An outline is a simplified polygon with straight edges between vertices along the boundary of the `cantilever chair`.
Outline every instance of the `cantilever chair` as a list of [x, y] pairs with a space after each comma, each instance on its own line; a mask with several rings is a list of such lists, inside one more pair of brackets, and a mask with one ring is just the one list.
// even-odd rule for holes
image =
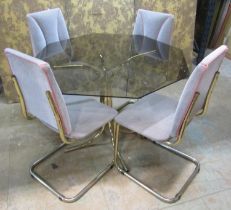
[[[63, 54], [70, 60], [72, 56], [72, 50], [71, 45], [69, 41], [70, 38], [62, 12], [60, 8], [56, 8], [54, 9], [49, 9], [42, 11], [27, 14], [27, 19], [30, 35], [34, 57], [38, 57], [42, 59], [59, 54]], [[91, 68], [89, 64], [84, 63], [76, 62], [76, 65], [71, 64], [73, 68], [82, 68], [83, 65]], [[84, 100], [90, 97], [85, 96], [80, 96], [74, 96], [76, 101]], [[50, 48], [48, 48], [46, 52], [42, 51], [46, 46], [55, 42], [57, 44]], [[59, 71], [55, 72], [58, 74], [62, 68], [59, 68]], [[91, 97], [97, 100], [97, 97]], [[68, 63], [66, 66], [68, 67]], [[72, 97], [72, 101], [73, 99], [74, 97]], [[67, 97], [69, 96], [64, 96]]]
[[155, 12], [142, 9], [139, 9], [137, 13], [135, 24], [133, 32], [133, 35], [139, 35], [147, 37], [158, 41], [166, 44], [170, 44], [171, 43], [171, 39], [173, 28], [174, 16], [170, 14], [158, 12]]
[[199, 162], [194, 158], [165, 144], [173, 145], [179, 143], [182, 139], [185, 128], [194, 116], [204, 114], [207, 109], [209, 99], [215, 83], [219, 74], [219, 68], [228, 48], [224, 45], [218, 48], [206, 57], [199, 63], [190, 76], [185, 86], [178, 102], [171, 98], [153, 93], [146, 96], [120, 113], [115, 119], [115, 160], [117, 163], [117, 157], [119, 130], [120, 125], [137, 133], [149, 139], [163, 148], [195, 164], [195, 168], [193, 172], [186, 181], [176, 195], [170, 198], [165, 196], [153, 189], [152, 189], [144, 184], [129, 173], [125, 171], [117, 165], [118, 170], [133, 181], [164, 202], [173, 203], [180, 199], [187, 187], [199, 171], [200, 167]]
[[[133, 32], [133, 35], [140, 35], [143, 37], [138, 37], [139, 39], [142, 38], [142, 40], [139, 40], [139, 45], [134, 46], [136, 51], [140, 53], [144, 53], [153, 50], [153, 44], [149, 42], [151, 41], [148, 39], [151, 39], [156, 40], [155, 45], [156, 43], [156, 48], [162, 56], [163, 58], [166, 57], [166, 49], [170, 43], [171, 45], [174, 20], [174, 16], [171, 14], [159, 12], [155, 12], [147, 10], [139, 9], [137, 13], [135, 24]], [[152, 56], [152, 52], [151, 54], [147, 54], [147, 56]]]
[[62, 13], [59, 7], [54, 9], [50, 9], [38, 12], [27, 14], [27, 18], [29, 29], [32, 46], [33, 51], [33, 55], [36, 57], [39, 53], [45, 46], [51, 43], [69, 39], [69, 36], [65, 21]]
[[41, 60], [22, 53], [12, 49], [7, 48], [5, 51], [13, 76], [13, 80], [16, 85], [22, 108], [25, 115], [31, 115], [37, 118], [44, 124], [59, 134], [63, 143], [56, 149], [39, 160], [34, 163], [30, 170], [32, 176], [61, 200], [65, 202], [73, 202], [77, 200], [87, 192], [105, 173], [111, 169], [113, 165], [113, 161], [109, 164], [85, 187], [74, 197], [67, 197], [60, 193], [35, 171], [35, 168], [66, 145], [77, 142], [73, 140], [79, 140], [94, 134], [105, 125], [109, 123], [116, 116], [117, 112], [113, 109], [92, 99], [82, 100], [81, 103], [71, 103], [71, 100], [66, 104], [54, 76], [49, 64]]
[[[141, 35], [137, 37], [134, 37], [133, 46], [130, 46], [139, 54], [145, 54], [152, 57], [152, 53], [147, 53], [147, 52], [155, 50], [153, 48], [153, 44], [150, 40], [150, 39], [158, 41], [157, 42], [158, 51], [162, 54], [163, 59], [167, 57], [166, 52], [168, 52], [168, 47], [165, 45], [170, 45], [171, 43], [172, 32], [173, 30], [174, 16], [170, 14], [150, 11], [142, 9], [139, 9], [137, 13], [137, 14], [133, 31], [132, 35]], [[131, 103], [134, 103], [134, 100], [120, 99], [121, 98], [117, 99], [116, 99], [118, 103], [114, 107], [118, 109], [122, 109], [126, 106]], [[112, 100], [115, 101], [115, 99]]]

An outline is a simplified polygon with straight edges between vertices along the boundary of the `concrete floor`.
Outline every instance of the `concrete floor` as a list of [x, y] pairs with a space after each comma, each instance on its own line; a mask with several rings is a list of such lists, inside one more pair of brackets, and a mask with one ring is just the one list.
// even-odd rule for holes
[[[231, 62], [225, 59], [222, 65], [221, 75], [211, 100], [210, 106], [206, 116], [195, 119], [188, 127], [185, 134], [183, 143], [177, 148], [199, 159], [201, 166], [200, 172], [182, 197], [177, 203], [169, 205], [160, 201], [122, 175], [114, 168], [84, 196], [77, 202], [70, 204], [63, 203], [30, 177], [29, 168], [33, 162], [51, 150], [60, 143], [58, 136], [36, 120], [25, 120], [20, 113], [20, 108], [18, 104], [7, 104], [3, 96], [0, 97], [0, 131], [1, 135], [0, 142], [0, 210], [68, 210], [77, 209], [86, 210], [90, 209], [115, 210], [123, 210], [188, 209], [230, 209], [231, 203], [231, 96]], [[141, 138], [134, 134], [121, 133], [121, 149], [124, 153], [124, 157], [132, 172], [145, 181], [148, 185], [153, 186], [165, 194], [170, 195], [176, 192], [192, 169], [192, 165], [187, 163], [155, 146], [149, 141]], [[72, 195], [89, 181], [98, 170], [106, 165], [112, 158], [112, 150], [107, 132], [97, 141], [103, 145], [63, 154], [62, 151], [37, 170], [68, 195]], [[159, 92], [178, 98], [186, 81], [182, 81]]]

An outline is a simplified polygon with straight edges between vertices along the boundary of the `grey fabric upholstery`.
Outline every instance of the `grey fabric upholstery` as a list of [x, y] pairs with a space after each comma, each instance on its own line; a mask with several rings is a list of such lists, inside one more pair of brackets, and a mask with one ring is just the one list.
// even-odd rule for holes
[[60, 116], [62, 124], [64, 128], [65, 136], [73, 138], [83, 138], [89, 135], [110, 121], [117, 115], [117, 111], [94, 100], [84, 97], [82, 100], [76, 101], [75, 97], [66, 96], [66, 104], [49, 64], [41, 60], [22, 53], [12, 49], [5, 49], [5, 53], [8, 59], [12, 73], [16, 77], [21, 89], [26, 106], [27, 111], [53, 130], [58, 131], [58, 127], [52, 110], [46, 95], [46, 91], [50, 92], [56, 108]]
[[[29, 28], [30, 36], [32, 44], [33, 54], [35, 56], [47, 45], [53, 42], [57, 42], [63, 40], [69, 39], [69, 36], [65, 21], [62, 13], [60, 9], [58, 8], [54, 8], [56, 9], [50, 9], [38, 12], [28, 14], [27, 17], [28, 24]], [[64, 46], [60, 45], [60, 49]]]
[[146, 56], [156, 59], [154, 60], [162, 59], [160, 60], [168, 59], [169, 57], [169, 55], [170, 45], [167, 44], [162, 42], [156, 41], [152, 41], [154, 40], [143, 36], [134, 36], [133, 39], [133, 48], [136, 53], [141, 54], [145, 53], [145, 57]]
[[217, 71], [219, 71], [219, 68], [223, 60], [228, 49], [226, 45], [222, 45], [207, 56], [199, 63], [190, 76], [189, 80], [187, 82], [179, 100], [179, 102], [176, 111], [171, 136], [176, 137], [179, 133], [179, 131], [186, 114], [187, 110], [192, 102], [194, 96], [197, 91], [200, 94], [192, 111], [191, 118], [202, 109], [210, 86], [214, 76]]
[[86, 137], [86, 136], [100, 128], [100, 127], [113, 119], [117, 113], [114, 109], [103, 104], [97, 102], [93, 99], [89, 99], [91, 100], [85, 100], [81, 101], [77, 104], [69, 104], [67, 107], [72, 127], [72, 131], [69, 137], [79, 139]]
[[191, 105], [193, 98], [196, 93], [200, 94], [198, 99], [191, 113], [191, 118], [202, 109], [210, 86], [215, 74], [218, 70], [228, 48], [223, 45], [214, 51], [201, 61], [190, 76], [185, 86], [178, 103], [176, 101], [165, 96], [161, 96], [154, 93], [147, 96], [143, 98], [133, 105], [130, 106], [119, 114], [115, 119], [117, 123], [142, 135], [154, 141], [161, 141], [174, 140], [175, 137], [178, 137], [180, 129], [185, 118], [190, 105]]
[[50, 65], [43, 61], [22, 53], [12, 49], [5, 49], [5, 53], [8, 59], [12, 73], [16, 77], [23, 95], [26, 106], [27, 112], [31, 114], [45, 123], [57, 130], [58, 128], [55, 118], [47, 99], [46, 91], [51, 91], [56, 102], [57, 108], [59, 108], [61, 117], [65, 126], [65, 131], [70, 134], [71, 130], [71, 126], [69, 118], [67, 109], [65, 105], [65, 102], [62, 97], [62, 94], [55, 80], [52, 72], [50, 69]]
[[[60, 54], [64, 54], [70, 59], [72, 55], [72, 51], [70, 43], [68, 40], [69, 36], [65, 21], [62, 13], [59, 7], [54, 9], [50, 9], [38, 12], [27, 14], [27, 18], [29, 29], [33, 52], [33, 55], [42, 59], [48, 58], [53, 56], [57, 56]], [[74, 98], [77, 103], [77, 101], [88, 98], [84, 96], [79, 96], [75, 95], [77, 96], [72, 96], [64, 97], [65, 100], [72, 98], [72, 104]], [[45, 47], [52, 42], [60, 42], [60, 45], [56, 44], [55, 47], [49, 48], [45, 51], [41, 51]], [[91, 97], [97, 100], [97, 98]]]
[[174, 115], [177, 105], [177, 101], [167, 97], [153, 93], [144, 97], [134, 104], [129, 106], [123, 111], [115, 118], [116, 122], [123, 126], [140, 134], [152, 140], [157, 140], [162, 141], [168, 139], [170, 134], [173, 123]]
[[[133, 35], [140, 35], [144, 37], [134, 37], [134, 38], [133, 42], [135, 51], [139, 54], [158, 49], [159, 55], [157, 55], [153, 53], [146, 54], [146, 56], [154, 57], [157, 59], [164, 59], [168, 58], [168, 46], [164, 45], [166, 44], [170, 44], [171, 42], [171, 37], [173, 28], [174, 16], [170, 14], [158, 12], [154, 12], [142, 9], [138, 9], [136, 19], [133, 31]], [[130, 100], [126, 99], [116, 99], [118, 100], [113, 99], [113, 107], [118, 108], [122, 106], [128, 102]], [[145, 38], [147, 37], [158, 41], [157, 46], [153, 46], [153, 44], [150, 39]]]
[[88, 101], [93, 99], [97, 101], [100, 98], [96, 97], [92, 97], [79, 95], [70, 95], [64, 94], [66, 95], [63, 95], [64, 100], [66, 104], [66, 105], [70, 105], [73, 104], [71, 105], [82, 102], [83, 101]]
[[137, 13], [134, 29], [133, 31], [133, 35], [138, 35], [145, 36], [152, 39], [162, 42], [166, 44], [170, 44], [171, 42], [171, 37], [173, 28], [174, 16], [170, 14], [158, 12], [155, 12], [142, 9], [139, 9]]

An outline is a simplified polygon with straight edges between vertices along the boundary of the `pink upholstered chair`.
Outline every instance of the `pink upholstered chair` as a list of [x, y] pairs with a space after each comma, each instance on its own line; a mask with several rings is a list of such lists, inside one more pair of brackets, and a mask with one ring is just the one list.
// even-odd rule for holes
[[142, 9], [139, 9], [137, 13], [135, 24], [133, 32], [133, 35], [139, 35], [143, 36], [162, 42], [166, 44], [170, 44], [171, 43], [171, 39], [173, 28], [174, 16], [170, 14], [159, 12], [155, 12]]
[[49, 64], [43, 61], [12, 49], [7, 48], [5, 51], [13, 76], [13, 80], [16, 84], [18, 94], [22, 103], [22, 107], [26, 115], [30, 115], [38, 119], [48, 127], [59, 134], [63, 143], [56, 149], [41, 159], [34, 163], [30, 170], [31, 175], [61, 200], [65, 202], [73, 202], [77, 200], [93, 186], [113, 165], [113, 161], [105, 168], [85, 187], [75, 196], [70, 198], [65, 196], [59, 192], [53, 187], [43, 178], [34, 171], [36, 167], [48, 158], [66, 145], [87, 137], [91, 135], [108, 123], [116, 116], [117, 112], [113, 109], [91, 99], [82, 100], [79, 104], [75, 99], [73, 104], [70, 97], [66, 103], [59, 88]]
[[194, 70], [188, 80], [184, 88], [179, 101], [177, 101], [171, 98], [153, 93], [143, 98], [133, 105], [128, 107], [115, 118], [116, 141], [115, 152], [118, 150], [118, 145], [119, 125], [129, 129], [149, 139], [158, 145], [183, 158], [195, 164], [195, 168], [193, 172], [176, 195], [170, 198], [165, 196], [143, 184], [130, 174], [122, 169], [118, 166], [119, 171], [137, 183], [149, 192], [163, 201], [170, 203], [176, 202], [181, 196], [194, 177], [199, 171], [199, 162], [195, 159], [186, 154], [166, 145], [166, 143], [174, 145], [180, 141], [187, 125], [194, 116], [205, 113], [212, 90], [219, 73], [219, 68], [227, 51], [227, 47], [224, 45], [218, 48], [202, 60]]

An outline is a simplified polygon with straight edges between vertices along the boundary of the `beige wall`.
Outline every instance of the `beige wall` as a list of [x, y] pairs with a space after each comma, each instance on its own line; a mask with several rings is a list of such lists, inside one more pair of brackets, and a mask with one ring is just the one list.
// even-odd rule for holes
[[95, 32], [120, 33], [131, 33], [135, 16], [136, 9], [140, 8], [171, 13], [175, 16], [175, 26], [173, 36], [173, 44], [183, 49], [188, 63], [190, 66], [192, 55], [192, 46], [194, 31], [194, 26], [196, 6], [196, 1], [186, 0], [171, 1], [167, 0], [100, 0], [39, 0], [35, 1], [27, 0], [22, 1], [8, 0], [1, 0], [0, 3], [0, 57], [0, 72], [4, 85], [4, 90], [6, 95], [10, 101], [15, 101], [17, 98], [11, 82], [10, 80], [8, 66], [3, 54], [3, 48], [10, 47], [30, 54], [32, 53], [26, 21], [26, 15], [27, 13], [51, 8], [60, 7], [63, 12], [71, 37], [75, 36]]

